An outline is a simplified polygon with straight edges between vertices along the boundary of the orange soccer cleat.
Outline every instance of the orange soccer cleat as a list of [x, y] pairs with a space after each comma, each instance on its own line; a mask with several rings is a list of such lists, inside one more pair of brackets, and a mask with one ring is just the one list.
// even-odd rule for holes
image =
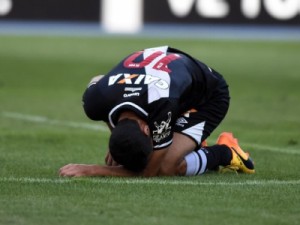
[[225, 171], [229, 169], [232, 170], [249, 174], [251, 174], [255, 173], [254, 164], [253, 160], [251, 158], [248, 153], [244, 152], [241, 148], [238, 143], [238, 140], [234, 137], [232, 133], [226, 132], [222, 132], [224, 133], [221, 133], [217, 141], [218, 146], [219, 145], [225, 145], [229, 147], [232, 153], [232, 158], [230, 164], [230, 165], [224, 167], [221, 171], [221, 173], [223, 169]]

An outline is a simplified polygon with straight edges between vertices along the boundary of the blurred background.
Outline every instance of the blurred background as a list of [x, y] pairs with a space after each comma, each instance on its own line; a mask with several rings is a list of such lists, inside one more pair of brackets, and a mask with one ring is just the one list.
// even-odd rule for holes
[[0, 0], [0, 33], [30, 33], [62, 34], [101, 35], [106, 33], [115, 34], [130, 34], [150, 36], [193, 37], [216, 38], [255, 38], [276, 39], [280, 38], [291, 39], [300, 39], [300, 0], [91, 0], [87, 1], [79, 0], [43, 0]]

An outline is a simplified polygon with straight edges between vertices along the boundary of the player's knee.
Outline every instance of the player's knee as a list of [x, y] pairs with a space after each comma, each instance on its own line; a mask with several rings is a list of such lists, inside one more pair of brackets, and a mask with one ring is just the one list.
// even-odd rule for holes
[[159, 172], [161, 176], [172, 176], [176, 175], [177, 171], [177, 167], [173, 164], [165, 162], [164, 161], [161, 165], [160, 170], [160, 172]]

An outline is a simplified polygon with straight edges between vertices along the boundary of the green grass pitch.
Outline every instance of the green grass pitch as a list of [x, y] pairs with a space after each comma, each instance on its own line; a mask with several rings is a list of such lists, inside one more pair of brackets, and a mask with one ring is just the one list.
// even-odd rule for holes
[[[49, 225], [59, 224], [70, 225], [114, 224], [123, 225], [225, 224], [261, 225], [276, 224], [296, 225], [300, 223], [300, 52], [300, 42], [273, 41], [198, 40], [123, 38], [54, 37], [6, 36], [1, 35], [0, 40], [0, 224]], [[238, 137], [243, 148], [250, 151], [256, 164], [256, 174], [252, 175], [221, 174], [211, 173], [197, 177], [182, 177], [143, 179], [100, 178], [70, 179], [58, 177], [57, 171], [63, 165], [69, 163], [103, 163], [109, 134], [101, 123], [97, 124], [87, 119], [82, 110], [81, 96], [89, 80], [95, 75], [105, 73], [122, 58], [133, 51], [161, 45], [169, 45], [188, 52], [222, 73], [230, 85], [231, 95], [231, 107], [225, 120], [209, 139], [209, 144], [213, 144], [221, 131], [231, 131]]]

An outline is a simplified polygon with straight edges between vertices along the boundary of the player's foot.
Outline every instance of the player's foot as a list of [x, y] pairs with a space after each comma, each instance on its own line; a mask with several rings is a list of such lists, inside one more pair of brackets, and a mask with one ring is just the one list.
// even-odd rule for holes
[[254, 164], [252, 159], [250, 158], [249, 153], [244, 152], [240, 147], [237, 139], [233, 137], [232, 133], [227, 132], [223, 132], [219, 137], [217, 141], [217, 144], [221, 145], [225, 145], [229, 147], [232, 153], [232, 158], [230, 164], [231, 165], [226, 166], [222, 169], [224, 172], [229, 169], [232, 170], [239, 172], [243, 172], [248, 174], [252, 174], [255, 173]]

